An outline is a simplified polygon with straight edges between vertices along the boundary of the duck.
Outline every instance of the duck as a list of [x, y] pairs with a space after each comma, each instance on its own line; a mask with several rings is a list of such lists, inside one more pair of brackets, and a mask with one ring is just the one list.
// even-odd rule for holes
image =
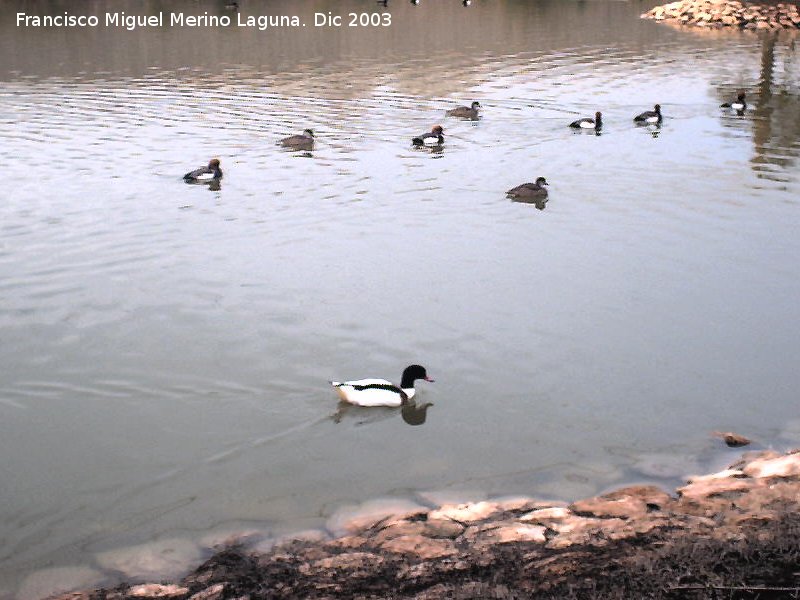
[[473, 101], [469, 107], [465, 106], [460, 106], [446, 111], [446, 116], [456, 117], [477, 120], [479, 115], [478, 110], [481, 106], [478, 101]]
[[421, 135], [417, 137], [412, 138], [412, 144], [416, 146], [431, 146], [442, 145], [444, 141], [442, 125], [435, 125], [430, 132]]
[[225, 5], [225, 9], [237, 11], [239, 9], [239, 5], [237, 0], [226, 0]]
[[595, 118], [582, 118], [574, 121], [568, 126], [576, 129], [592, 129], [599, 131], [602, 127], [602, 115], [599, 111], [595, 113]]
[[298, 150], [309, 151], [313, 150], [315, 139], [314, 133], [312, 129], [305, 129], [302, 134], [293, 135], [280, 140], [279, 145], [294, 150]]
[[634, 122], [641, 124], [660, 124], [663, 119], [660, 104], [655, 104], [653, 111], [645, 111], [634, 117]]
[[415, 394], [415, 381], [422, 380], [430, 382], [434, 381], [427, 373], [423, 366], [415, 364], [405, 368], [401, 377], [401, 382], [398, 386], [385, 379], [364, 379], [341, 382], [330, 381], [342, 401], [347, 403], [365, 407], [376, 407], [380, 406], [393, 407], [400, 407], [408, 404]]
[[215, 158], [215, 159], [210, 160], [207, 166], [196, 169], [187, 173], [183, 176], [183, 180], [187, 183], [208, 183], [221, 180], [220, 179], [224, 176], [220, 168], [220, 160]]
[[506, 192], [507, 196], [517, 199], [539, 200], [547, 198], [548, 192], [544, 186], [549, 185], [544, 177], [538, 177], [535, 181], [535, 183], [524, 183], [511, 189]]
[[727, 102], [720, 105], [721, 108], [730, 108], [737, 111], [742, 114], [747, 107], [746, 100], [746, 96], [745, 92], [740, 92], [738, 95], [736, 100], [731, 102]]

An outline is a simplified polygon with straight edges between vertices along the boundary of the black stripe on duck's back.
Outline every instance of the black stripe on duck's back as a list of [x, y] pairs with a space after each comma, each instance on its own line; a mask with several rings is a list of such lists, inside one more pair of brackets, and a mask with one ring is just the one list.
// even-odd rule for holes
[[442, 126], [438, 125], [433, 127], [431, 131], [416, 137], [412, 138], [412, 144], [416, 146], [443, 144], [444, 140]]
[[638, 123], [660, 123], [662, 120], [662, 116], [660, 104], [656, 104], [653, 111], [645, 111], [634, 117], [634, 121]]
[[[380, 390], [384, 390], [403, 394], [402, 389], [395, 385], [391, 384], [376, 384], [378, 383], [364, 385], [352, 384], [345, 384], [343, 385], [348, 385], [354, 389], [354, 390], [361, 391], [372, 389]], [[342, 383], [340, 385], [335, 387], [341, 387]]]
[[220, 168], [220, 161], [217, 159], [212, 159], [206, 167], [202, 167], [189, 172], [183, 176], [183, 180], [188, 183], [193, 183], [217, 180], [222, 178], [223, 174]]

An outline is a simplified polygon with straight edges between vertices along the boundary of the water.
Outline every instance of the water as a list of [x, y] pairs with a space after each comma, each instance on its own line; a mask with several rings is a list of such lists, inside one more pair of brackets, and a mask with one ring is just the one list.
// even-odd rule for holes
[[[735, 430], [774, 446], [796, 442], [800, 309], [800, 204], [800, 69], [793, 38], [684, 32], [637, 18], [653, 3], [477, 1], [469, 9], [456, 2], [389, 2], [391, 28], [76, 30], [17, 28], [10, 9], [0, 17], [0, 140], [5, 164], [0, 223], [0, 596], [38, 597], [61, 579], [112, 582], [126, 575], [105, 557], [151, 541], [194, 550], [212, 536], [254, 528], [269, 535], [321, 526], [340, 507], [379, 498], [420, 501], [423, 493], [576, 498], [630, 481], [673, 483], [719, 457], [709, 430]], [[410, 427], [397, 410], [351, 410], [336, 416], [336, 398], [326, 380], [374, 376], [398, 379], [404, 365], [422, 363], [438, 382], [420, 385], [420, 398], [433, 404], [421, 425]], [[373, 11], [371, 2], [274, 2], [268, 7], [242, 1], [243, 15]], [[504, 190], [542, 175], [552, 184], [546, 209], [507, 201]], [[219, 156], [225, 175], [219, 191], [183, 184], [180, 175]], [[280, 151], [275, 141], [310, 126], [319, 142], [311, 157]], [[409, 139], [442, 122], [447, 141], [441, 154], [412, 150]], [[157, 13], [161, 3], [96, 1], [90, 12]], [[477, 99], [485, 106], [479, 123], [445, 119], [443, 110]], [[633, 127], [632, 116], [660, 101], [666, 118], [660, 130]], [[573, 134], [565, 125], [602, 109], [603, 135]], [[221, 2], [171, 2], [170, 11], [225, 14]], [[745, 88], [753, 107], [742, 118], [717, 106]], [[71, 3], [26, 2], [27, 13], [77, 12]]]

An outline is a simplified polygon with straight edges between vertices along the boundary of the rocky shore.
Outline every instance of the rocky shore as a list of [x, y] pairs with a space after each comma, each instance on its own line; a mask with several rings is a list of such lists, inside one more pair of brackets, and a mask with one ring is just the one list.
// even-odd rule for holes
[[764, 451], [745, 454], [741, 460], [719, 473], [695, 477], [671, 494], [653, 486], [634, 486], [569, 504], [542, 502], [529, 498], [415, 509], [403, 514], [365, 514], [342, 523], [342, 535], [333, 539], [310, 539], [299, 536], [279, 542], [269, 550], [258, 552], [236, 545], [222, 550], [181, 581], [131, 584], [59, 596], [63, 600], [121, 600], [151, 598], [190, 600], [322, 598], [413, 598], [419, 600], [447, 598], [760, 598], [800, 598], [800, 450], [787, 453]]
[[707, 28], [731, 27], [746, 30], [800, 30], [800, 11], [795, 3], [783, 2], [775, 4], [743, 2], [736, 0], [680, 0], [663, 5], [658, 6], [640, 16], [644, 18], [670, 22], [682, 25]]

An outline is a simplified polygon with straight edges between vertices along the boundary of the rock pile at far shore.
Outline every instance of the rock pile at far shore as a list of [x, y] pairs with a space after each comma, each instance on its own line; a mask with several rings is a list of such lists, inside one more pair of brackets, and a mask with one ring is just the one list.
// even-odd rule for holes
[[742, 2], [735, 0], [679, 0], [667, 4], [658, 6], [640, 16], [644, 18], [670, 22], [689, 26], [709, 28], [731, 27], [746, 30], [800, 30], [800, 10], [796, 4], [789, 3], [765, 4]]

